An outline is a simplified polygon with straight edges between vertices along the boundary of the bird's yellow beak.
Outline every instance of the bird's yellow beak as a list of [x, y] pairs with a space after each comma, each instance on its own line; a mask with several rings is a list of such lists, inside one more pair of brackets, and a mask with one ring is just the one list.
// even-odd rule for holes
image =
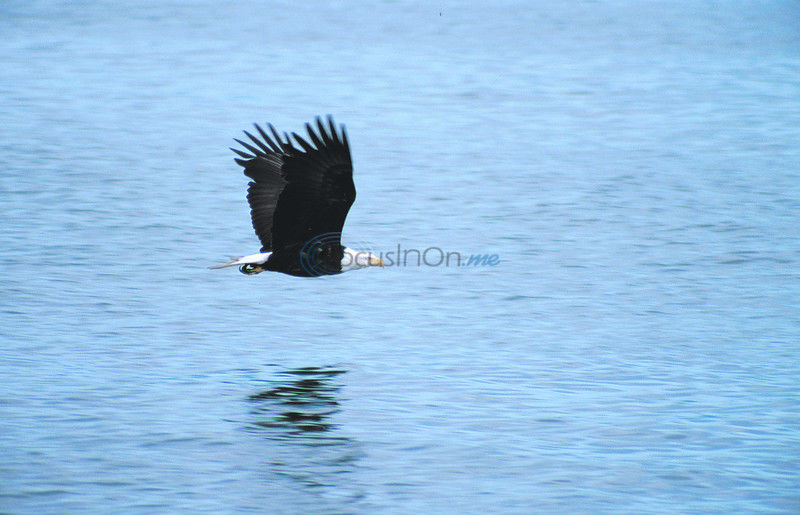
[[369, 263], [370, 266], [377, 266], [384, 267], [385, 265], [383, 261], [379, 258], [375, 257], [371, 257]]

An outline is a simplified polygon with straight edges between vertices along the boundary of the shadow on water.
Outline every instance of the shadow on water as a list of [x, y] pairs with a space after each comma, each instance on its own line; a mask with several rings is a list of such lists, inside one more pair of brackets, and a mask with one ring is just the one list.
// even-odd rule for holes
[[280, 443], [276, 448], [269, 464], [271, 473], [315, 489], [320, 493], [324, 489], [326, 497], [334, 496], [340, 500], [354, 501], [363, 496], [360, 490], [347, 482], [346, 476], [354, 470], [361, 453], [358, 442], [342, 434], [340, 426], [332, 421], [332, 416], [340, 411], [340, 402], [337, 395], [342, 386], [339, 380], [346, 370], [327, 367], [306, 367], [280, 372], [270, 388], [252, 394], [248, 398], [253, 419], [247, 429], [251, 432]]

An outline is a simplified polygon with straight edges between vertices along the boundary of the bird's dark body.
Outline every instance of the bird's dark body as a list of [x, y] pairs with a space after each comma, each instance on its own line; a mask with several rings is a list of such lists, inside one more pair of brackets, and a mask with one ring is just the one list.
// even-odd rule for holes
[[306, 123], [309, 142], [295, 133], [290, 136], [284, 132], [282, 138], [270, 123], [271, 136], [255, 124], [260, 138], [244, 131], [255, 146], [236, 139], [249, 153], [232, 149], [240, 158], [235, 161], [244, 167], [244, 174], [250, 178], [247, 198], [250, 205], [253, 226], [262, 244], [261, 253], [273, 252], [264, 264], [250, 264], [240, 267], [243, 273], [252, 274], [267, 270], [303, 277], [338, 274], [342, 272], [342, 260], [344, 252], [340, 237], [345, 219], [356, 195], [352, 177], [352, 164], [347, 137], [343, 126], [338, 130], [329, 116], [327, 125], [317, 117], [316, 127]]
[[[337, 244], [323, 244], [317, 245], [294, 246], [274, 251], [266, 263], [257, 266], [269, 271], [275, 271], [299, 277], [316, 277], [326, 275], [334, 275], [342, 272], [342, 260], [345, 248]], [[242, 270], [246, 273], [253, 273], [253, 271]]]

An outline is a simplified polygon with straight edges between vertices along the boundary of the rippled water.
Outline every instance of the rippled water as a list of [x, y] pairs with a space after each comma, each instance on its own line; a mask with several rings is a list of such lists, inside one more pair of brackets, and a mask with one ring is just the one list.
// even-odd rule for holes
[[[553, 5], [547, 2], [317, 4], [164, 2], [66, 4], [44, 1], [2, 3], [0, 173], [0, 510], [6, 512], [185, 511], [355, 512], [800, 511], [800, 228], [800, 10], [795, 2], [620, 2]], [[289, 131], [325, 112], [347, 124], [355, 160], [358, 197], [344, 230], [350, 246], [499, 255], [497, 266], [397, 266], [320, 279], [206, 270], [231, 255], [257, 251], [244, 196], [246, 182], [227, 148], [249, 123], [270, 121]]]

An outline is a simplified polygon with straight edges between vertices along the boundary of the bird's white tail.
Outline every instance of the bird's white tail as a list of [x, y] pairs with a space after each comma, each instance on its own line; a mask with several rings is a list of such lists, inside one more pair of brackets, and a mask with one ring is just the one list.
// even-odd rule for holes
[[223, 268], [251, 264], [249, 265], [263, 264], [268, 260], [272, 252], [265, 253], [262, 253], [233, 258], [232, 260], [226, 263], [208, 267], [211, 269], [219, 269]]

